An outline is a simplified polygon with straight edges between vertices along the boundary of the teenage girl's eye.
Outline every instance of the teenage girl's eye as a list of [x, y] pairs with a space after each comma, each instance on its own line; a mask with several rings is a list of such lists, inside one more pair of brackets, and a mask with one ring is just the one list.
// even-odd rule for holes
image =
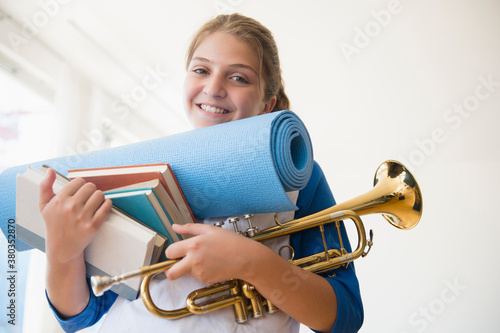
[[204, 70], [206, 69], [199, 68], [195, 68], [193, 71], [194, 73], [199, 74], [208, 74], [208, 71]]
[[231, 79], [241, 83], [248, 83], [248, 81], [244, 78], [240, 76], [235, 76], [231, 77]]

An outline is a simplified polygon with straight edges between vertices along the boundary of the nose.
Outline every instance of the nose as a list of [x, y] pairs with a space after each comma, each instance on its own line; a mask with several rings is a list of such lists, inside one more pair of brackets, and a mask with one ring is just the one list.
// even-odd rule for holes
[[203, 90], [205, 94], [206, 94], [210, 97], [217, 98], [222, 98], [226, 97], [227, 93], [224, 83], [224, 78], [219, 75], [213, 74], [205, 81], [205, 85]]

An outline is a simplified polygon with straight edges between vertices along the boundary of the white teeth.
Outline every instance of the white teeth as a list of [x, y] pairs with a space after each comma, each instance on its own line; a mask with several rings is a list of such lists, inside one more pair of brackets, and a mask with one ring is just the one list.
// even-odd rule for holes
[[207, 112], [219, 114], [223, 114], [228, 112], [227, 110], [219, 108], [213, 107], [203, 104], [202, 105], [201, 103], [200, 108]]

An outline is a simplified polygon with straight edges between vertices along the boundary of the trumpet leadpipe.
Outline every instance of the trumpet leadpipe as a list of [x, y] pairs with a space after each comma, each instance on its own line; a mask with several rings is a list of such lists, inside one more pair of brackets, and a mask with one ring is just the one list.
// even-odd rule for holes
[[295, 220], [280, 224], [263, 230], [257, 235], [250, 237], [252, 239], [256, 241], [262, 241], [282, 236], [289, 235], [293, 233], [311, 228], [320, 226], [328, 223], [333, 220], [340, 219], [346, 216], [346, 211], [338, 211], [333, 213], [327, 212], [323, 212], [317, 213], [314, 217], [310, 218], [308, 217]]
[[168, 261], [161, 262], [151, 265], [142, 267], [136, 270], [118, 275], [112, 277], [110, 276], [91, 276], [91, 285], [93, 293], [97, 296], [102, 296], [104, 292], [110, 289], [114, 285], [126, 280], [137, 277], [141, 276], [145, 276], [157, 273], [168, 269], [174, 264], [178, 262], [178, 260], [166, 260]]

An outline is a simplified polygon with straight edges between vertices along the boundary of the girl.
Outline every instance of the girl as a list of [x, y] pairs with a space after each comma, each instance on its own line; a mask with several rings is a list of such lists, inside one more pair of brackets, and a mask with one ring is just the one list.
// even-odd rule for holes
[[[223, 332], [227, 331], [284, 332], [299, 331], [299, 322], [319, 332], [356, 332], [362, 324], [363, 312], [359, 288], [353, 265], [320, 275], [307, 272], [283, 259], [270, 248], [276, 249], [276, 244], [263, 245], [223, 228], [211, 226], [212, 219], [202, 220], [195, 224], [173, 225], [176, 233], [193, 235], [189, 239], [170, 245], [166, 251], [167, 258], [183, 258], [165, 273], [168, 279], [152, 282], [151, 292], [160, 308], [171, 309], [181, 307], [187, 294], [207, 284], [235, 278], [249, 282], [267, 299], [282, 310], [242, 324], [235, 323], [233, 312], [229, 307], [203, 315], [197, 315], [175, 320], [167, 320], [153, 316], [145, 309], [141, 299], [129, 302], [109, 292], [97, 299], [90, 291], [86, 279], [83, 251], [93, 238], [109, 212], [111, 204], [95, 186], [76, 178], [55, 196], [52, 190], [55, 175], [51, 170], [40, 188], [40, 209], [46, 223], [47, 297], [64, 330], [73, 331], [93, 325], [110, 309], [100, 329], [104, 331], [144, 331], [148, 329], [183, 332], [196, 330]], [[270, 31], [254, 20], [238, 14], [219, 16], [205, 24], [195, 36], [187, 53], [187, 73], [185, 81], [185, 108], [190, 119], [196, 128], [218, 124], [289, 108], [289, 102], [284, 92], [277, 48]], [[321, 169], [315, 164], [311, 178], [307, 186], [294, 197], [299, 210], [288, 215], [297, 218], [311, 214], [334, 205], [334, 200]], [[289, 242], [295, 250], [297, 258], [320, 252], [323, 246], [319, 232], [313, 229], [291, 235]], [[339, 248], [338, 234], [334, 226], [326, 226], [326, 238], [330, 248]], [[272, 214], [261, 214], [258, 219], [264, 226], [272, 224]], [[346, 232], [342, 229], [343, 242], [350, 251]]]

